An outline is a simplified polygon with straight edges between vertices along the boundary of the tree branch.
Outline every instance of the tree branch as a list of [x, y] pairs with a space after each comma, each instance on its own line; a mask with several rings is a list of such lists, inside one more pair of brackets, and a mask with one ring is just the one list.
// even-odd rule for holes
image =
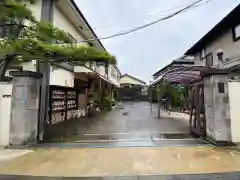
[[5, 55], [5, 59], [4, 57], [2, 64], [1, 62], [0, 71], [0, 81], [3, 81], [5, 76], [6, 71], [9, 65], [11, 64], [15, 57], [19, 55], [18, 53], [13, 53]]

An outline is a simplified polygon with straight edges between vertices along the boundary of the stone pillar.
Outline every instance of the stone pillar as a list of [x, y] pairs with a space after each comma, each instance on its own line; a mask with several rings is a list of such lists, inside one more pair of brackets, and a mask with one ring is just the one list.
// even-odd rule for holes
[[206, 124], [206, 128], [207, 138], [214, 141], [214, 143], [220, 143], [231, 142], [231, 125], [230, 112], [229, 99], [228, 78], [228, 74], [216, 74], [205, 77], [204, 78], [204, 98], [205, 106]]
[[39, 107], [40, 87], [41, 79], [42, 75], [39, 73], [28, 71], [18, 71], [14, 72], [10, 72], [13, 77], [13, 81], [12, 97], [11, 108], [10, 127], [10, 131], [9, 146], [21, 146], [29, 144], [33, 144], [37, 142], [38, 128]]

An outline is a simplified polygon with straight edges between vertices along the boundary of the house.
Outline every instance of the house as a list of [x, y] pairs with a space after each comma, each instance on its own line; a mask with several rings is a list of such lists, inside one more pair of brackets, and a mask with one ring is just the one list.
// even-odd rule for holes
[[[36, 18], [38, 20], [47, 21], [57, 27], [63, 30], [68, 33], [71, 38], [77, 43], [75, 44], [90, 46], [103, 51], [107, 51], [106, 50], [100, 40], [88, 42], [85, 40], [92, 39], [96, 39], [98, 38], [94, 31], [78, 7], [74, 0], [37, 0], [35, 4], [26, 4]], [[56, 67], [51, 66], [48, 74], [49, 78], [49, 85], [54, 85], [70, 87], [84, 88], [89, 86], [89, 82], [96, 82], [96, 80], [98, 84], [100, 79], [105, 83], [113, 85], [116, 89], [120, 87], [119, 78], [121, 74], [119, 70], [116, 65], [109, 65], [109, 68], [102, 64], [98, 65], [89, 63], [79, 66], [74, 66], [68, 63], [63, 62]], [[38, 62], [31, 60], [33, 62], [23, 63], [19, 66], [10, 67], [6, 75], [9, 75], [9, 71], [16, 70], [23, 70], [38, 71]], [[89, 31], [83, 31], [83, 29], [89, 29]], [[114, 69], [114, 73], [110, 73], [112, 69]]]
[[[12, 75], [8, 72], [13, 70], [22, 71], [31, 71], [43, 74], [41, 81], [41, 89], [40, 93], [35, 93], [38, 95], [37, 99], [41, 103], [36, 103], [38, 115], [36, 116], [37, 122], [36, 126], [38, 130], [37, 139], [39, 140], [43, 140], [47, 134], [48, 131], [51, 131], [54, 125], [60, 122], [73, 119], [80, 116], [84, 116], [88, 111], [88, 103], [90, 99], [90, 95], [97, 93], [101, 95], [106, 94], [104, 95], [115, 97], [118, 95], [120, 85], [119, 81], [121, 74], [117, 66], [115, 65], [109, 65], [89, 63], [74, 66], [68, 62], [64, 62], [54, 65], [50, 65], [46, 63], [40, 63], [33, 59], [31, 62], [23, 63], [11, 66], [6, 73], [6, 76]], [[70, 38], [78, 45], [91, 46], [102, 51], [106, 51], [106, 50], [89, 24], [79, 9], [74, 0], [37, 0], [35, 5], [24, 4], [30, 9], [37, 20], [48, 22], [68, 33]], [[10, 130], [6, 127], [10, 125], [10, 113], [12, 109], [11, 101], [12, 91], [11, 77], [7, 79], [11, 81], [1, 85], [0, 90], [0, 110], [1, 114], [0, 119], [0, 124], [3, 129]], [[0, 145], [7, 145], [9, 141], [9, 132], [4, 131], [4, 135], [0, 134], [0, 141]], [[88, 39], [97, 39], [89, 43]], [[2, 98], [4, 93], [7, 98]], [[82, 29], [89, 29], [86, 31]], [[5, 124], [2, 126], [2, 122]], [[4, 136], [4, 140], [1, 139]]]
[[142, 95], [144, 94], [145, 96], [146, 85], [147, 84], [143, 81], [135, 77], [128, 74], [125, 74], [120, 77], [120, 99], [123, 100], [140, 100]]
[[239, 20], [240, 12], [240, 5], [235, 8], [215, 26], [196, 43], [189, 49], [185, 53], [185, 55], [190, 55], [194, 56], [195, 60], [195, 65], [200, 66], [204, 66], [220, 68], [229, 68], [234, 66], [240, 64], [240, 18]]
[[[82, 89], [82, 96], [78, 100], [79, 104], [78, 106], [82, 113], [82, 114], [86, 114], [86, 109], [87, 103], [91, 94], [105, 92], [110, 96], [118, 91], [119, 86], [120, 87], [119, 78], [121, 74], [116, 65], [109, 65], [109, 66], [102, 64], [87, 63], [82, 65], [74, 66], [66, 61], [53, 66], [43, 63], [39, 64], [39, 61], [32, 60], [31, 62], [23, 63], [19, 65], [10, 67], [6, 75], [8, 75], [11, 70], [27, 70], [39, 72], [44, 74], [43, 81], [45, 84], [41, 92], [41, 102], [45, 102], [48, 86], [58, 86], [72, 88]], [[78, 7], [74, 0], [37, 0], [35, 4], [25, 4], [30, 9], [37, 20], [48, 22], [68, 33], [69, 35], [77, 45], [91, 46], [99, 50], [106, 51], [102, 43], [98, 40], [89, 42], [88, 39], [98, 39], [98, 38], [94, 31]], [[41, 108], [45, 109], [46, 104], [41, 106]], [[114, 73], [111, 73], [112, 69], [114, 69]], [[89, 29], [86, 31], [82, 29]]]
[[127, 86], [131, 88], [131, 87], [138, 86], [145, 86], [146, 84], [147, 83], [135, 77], [128, 74], [125, 74], [121, 76], [120, 79], [120, 87], [127, 87]]

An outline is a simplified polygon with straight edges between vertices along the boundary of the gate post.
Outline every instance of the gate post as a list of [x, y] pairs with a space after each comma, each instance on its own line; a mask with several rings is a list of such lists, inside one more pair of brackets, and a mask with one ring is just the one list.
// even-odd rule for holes
[[206, 127], [206, 131], [207, 139], [211, 141], [215, 144], [216, 143], [220, 144], [230, 142], [232, 141], [231, 136], [231, 119], [230, 114], [229, 95], [228, 80], [228, 76], [227, 72], [223, 73], [216, 73], [208, 74], [204, 76], [204, 99], [205, 105]]
[[38, 126], [39, 109], [40, 85], [40, 81], [42, 74], [30, 71], [18, 71], [14, 72], [10, 72], [13, 77], [12, 98], [11, 108], [10, 127], [10, 131], [9, 146], [21, 146], [29, 144], [33, 144], [37, 142]]

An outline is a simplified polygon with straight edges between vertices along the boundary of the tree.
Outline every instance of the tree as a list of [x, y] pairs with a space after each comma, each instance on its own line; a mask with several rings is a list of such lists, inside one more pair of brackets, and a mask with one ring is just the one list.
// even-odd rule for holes
[[[32, 60], [36, 60], [52, 64], [59, 63], [65, 61], [71, 62], [73, 64], [83, 64], [90, 61], [99, 63], [112, 64], [116, 63], [115, 57], [104, 51], [98, 50], [92, 47], [77, 44], [73, 44], [71, 37], [65, 32], [53, 26], [52, 24], [36, 20], [31, 11], [27, 8], [26, 3], [35, 3], [35, 0], [25, 0], [20, 2], [16, 0], [4, 0], [0, 2], [0, 35], [1, 39], [0, 44], [0, 56], [3, 56], [0, 60], [0, 82], [4, 78], [7, 68], [12, 64], [16, 64]], [[61, 44], [57, 44], [57, 42], [61, 42]]]

